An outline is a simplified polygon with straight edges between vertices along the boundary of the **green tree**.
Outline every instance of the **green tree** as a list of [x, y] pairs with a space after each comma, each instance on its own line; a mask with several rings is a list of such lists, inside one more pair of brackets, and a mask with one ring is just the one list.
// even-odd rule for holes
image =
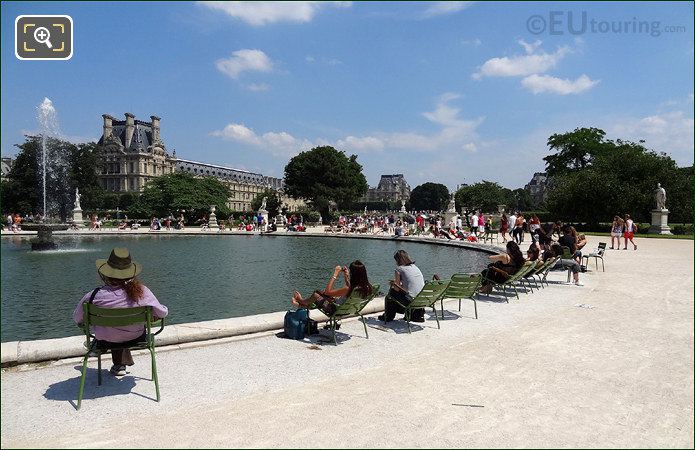
[[[96, 143], [88, 143], [78, 144], [74, 149], [71, 156], [71, 164], [70, 177], [77, 188], [78, 186], [81, 196], [81, 207], [86, 210], [91, 210], [105, 207], [104, 200], [105, 191], [101, 186], [97, 177], [98, 169], [99, 171], [97, 148]], [[120, 206], [124, 209], [124, 204]]]
[[357, 161], [357, 156], [353, 154], [349, 157], [343, 152], [329, 146], [321, 146], [299, 154], [291, 159], [285, 168], [285, 193], [295, 198], [303, 198], [310, 201], [315, 209], [321, 212], [323, 217], [328, 217], [329, 202], [335, 201], [339, 209], [346, 209], [367, 191], [368, 187], [366, 179], [362, 172], [362, 167]]
[[265, 196], [266, 199], [266, 208], [268, 212], [270, 218], [277, 216], [280, 210], [281, 204], [281, 198], [279, 192], [275, 190], [271, 189], [267, 189], [260, 193], [252, 200], [251, 205], [251, 209], [254, 211], [258, 211], [262, 205], [262, 201]]
[[674, 160], [663, 153], [659, 154], [646, 148], [640, 143], [618, 140], [606, 141], [604, 150], [595, 156], [590, 164], [582, 169], [551, 177], [546, 205], [548, 210], [559, 219], [596, 224], [600, 222], [609, 222], [615, 214], [622, 215], [628, 213], [637, 221], [646, 222], [650, 221], [650, 211], [655, 207], [654, 192], [658, 182], [670, 193], [666, 205], [675, 212], [670, 221], [692, 222], [692, 193], [693, 167], [678, 168]]
[[424, 210], [441, 211], [447, 208], [450, 199], [450, 195], [448, 189], [445, 185], [431, 182], [428, 182], [415, 187], [411, 192], [408, 204], [408, 210]]
[[[46, 196], [48, 214], [57, 215], [65, 221], [73, 209], [75, 188], [79, 187], [82, 196], [81, 205], [85, 208], [95, 208], [101, 206], [101, 197], [103, 193], [96, 176], [96, 159], [93, 153], [96, 146], [94, 143], [76, 145], [60, 139], [48, 138], [46, 142], [47, 153]], [[2, 199], [4, 209], [24, 213], [35, 212], [43, 212], [42, 171], [40, 165], [42, 140], [40, 136], [27, 136], [25, 142], [17, 146], [19, 151], [8, 177]]]
[[197, 178], [189, 174], [181, 172], [159, 176], [146, 184], [140, 197], [136, 200], [131, 208], [131, 214], [141, 214], [145, 213], [163, 216], [185, 210], [189, 218], [197, 219], [208, 213], [211, 205], [216, 205], [221, 215], [226, 217], [229, 213], [226, 204], [230, 194], [229, 188], [216, 178], [212, 177]]
[[456, 208], [460, 211], [465, 206], [467, 209], [463, 212], [466, 216], [477, 209], [486, 212], [497, 211], [497, 205], [504, 204], [513, 207], [514, 197], [509, 189], [503, 187], [497, 183], [484, 180], [478, 183], [463, 186], [456, 192], [455, 196]]
[[553, 134], [548, 140], [547, 144], [550, 150], [557, 152], [542, 159], [546, 162], [546, 171], [549, 177], [565, 174], [583, 169], [590, 165], [595, 157], [605, 151], [607, 147], [610, 147], [610, 141], [604, 140], [605, 132], [597, 128], [578, 128], [573, 131], [560, 134]]
[[512, 201], [508, 203], [509, 207], [514, 209], [518, 211], [527, 211], [532, 210], [535, 206], [532, 198], [530, 192], [522, 188], [518, 188], [510, 192]]

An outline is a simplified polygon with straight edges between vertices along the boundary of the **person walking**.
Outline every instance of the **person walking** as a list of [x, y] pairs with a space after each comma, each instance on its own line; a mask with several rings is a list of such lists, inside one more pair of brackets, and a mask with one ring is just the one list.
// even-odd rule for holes
[[[634, 234], [637, 230], [637, 226], [636, 225], [629, 214], [625, 214], [624, 238], [624, 250], [627, 250], [627, 246], [628, 240], [632, 243], [634, 247], [633, 249], [637, 251], [637, 246], [633, 240]], [[618, 247], [621, 245], [618, 241]]]
[[500, 225], [500, 232], [502, 236], [503, 240], [503, 243], [506, 243], [507, 241], [506, 235], [509, 229], [509, 220], [505, 213], [502, 213]]
[[610, 249], [615, 249], [615, 243], [617, 240], [617, 249], [621, 248], [620, 247], [620, 240], [622, 235], [624, 224], [623, 220], [617, 215], [615, 215], [611, 226], [611, 245]]

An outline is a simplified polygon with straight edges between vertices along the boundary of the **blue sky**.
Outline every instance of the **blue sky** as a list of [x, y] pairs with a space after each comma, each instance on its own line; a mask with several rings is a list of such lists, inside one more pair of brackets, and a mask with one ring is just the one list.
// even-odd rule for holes
[[[586, 3], [418, 2], [399, 3], [325, 2], [252, 2], [2, 3], [2, 100], [1, 145], [3, 156], [13, 154], [24, 133], [37, 130], [35, 107], [47, 96], [55, 103], [63, 135], [77, 141], [99, 139], [104, 112], [120, 118], [126, 111], [145, 121], [153, 114], [162, 117], [162, 139], [179, 157], [281, 176], [287, 160], [300, 151], [324, 143], [357, 155], [371, 186], [376, 184], [381, 173], [404, 173], [411, 186], [433, 180], [452, 187], [485, 179], [516, 189], [530, 180], [533, 172], [542, 170], [548, 136], [587, 125], [605, 129], [611, 138], [644, 139], [648, 147], [670, 154], [681, 166], [693, 164], [693, 2]], [[74, 56], [68, 61], [18, 61], [14, 54], [14, 20], [19, 14], [69, 14], [74, 22]]]

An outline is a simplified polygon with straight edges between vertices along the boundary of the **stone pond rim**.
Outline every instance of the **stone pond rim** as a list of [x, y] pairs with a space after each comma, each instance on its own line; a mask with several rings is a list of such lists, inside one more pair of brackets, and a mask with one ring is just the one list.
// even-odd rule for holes
[[30, 240], [32, 251], [38, 251], [51, 250], [57, 248], [57, 245], [53, 239], [52, 235], [53, 231], [63, 231], [69, 228], [69, 224], [57, 224], [35, 223], [22, 224], [22, 229], [29, 231], [37, 231], [37, 237]]

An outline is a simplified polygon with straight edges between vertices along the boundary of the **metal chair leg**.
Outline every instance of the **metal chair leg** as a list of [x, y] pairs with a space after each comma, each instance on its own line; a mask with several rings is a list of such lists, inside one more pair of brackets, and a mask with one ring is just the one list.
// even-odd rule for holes
[[89, 351], [88, 351], [83, 360], [82, 372], [80, 382], [80, 386], [78, 394], [78, 400], [76, 409], [79, 410], [81, 406], [81, 402], [83, 397], [84, 386], [85, 382], [87, 365], [89, 355]]
[[366, 320], [363, 315], [360, 314], [361, 319], [364, 327], [366, 338], [369, 339], [368, 332], [366, 324]]
[[160, 400], [160, 394], [158, 380], [157, 370], [156, 365], [156, 361], [154, 348], [153, 346], [149, 348], [151, 355], [151, 362], [152, 378], [155, 384], [156, 392], [156, 399], [158, 403]]
[[100, 386], [102, 383], [101, 364], [101, 352], [99, 352], [98, 357], [98, 385]]
[[477, 306], [477, 302], [475, 297], [472, 297], [473, 303], [474, 301], [474, 306], [475, 318], [478, 319]]
[[[441, 329], [439, 319], [437, 313], [436, 308], [433, 303], [433, 309], [434, 315], [437, 321], [438, 329]], [[443, 314], [443, 309], [442, 311], [442, 316]]]

